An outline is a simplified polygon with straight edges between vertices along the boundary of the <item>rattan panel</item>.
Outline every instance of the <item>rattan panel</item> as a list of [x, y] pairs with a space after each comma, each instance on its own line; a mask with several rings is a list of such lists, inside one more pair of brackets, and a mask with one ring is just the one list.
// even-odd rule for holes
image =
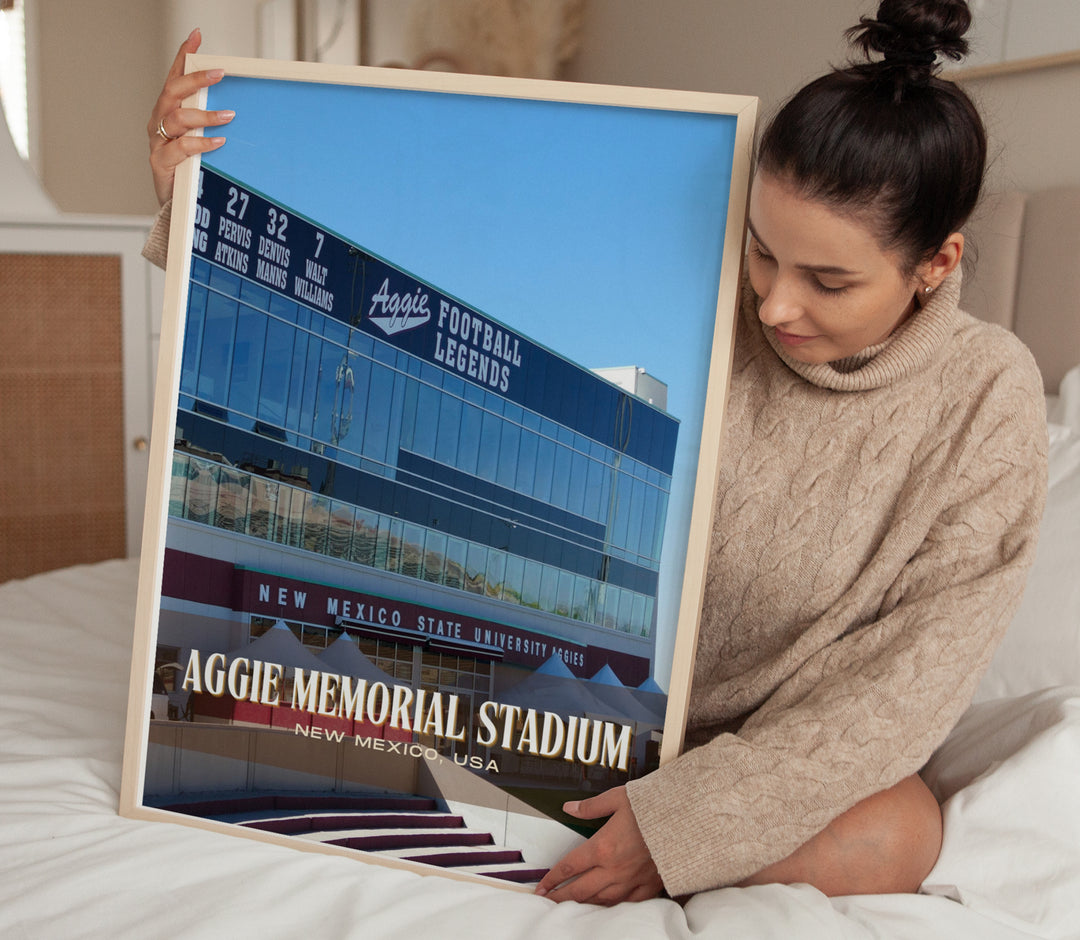
[[59, 567], [125, 555], [125, 522], [121, 289], [119, 257], [106, 255], [0, 254], [0, 571], [1, 581]]

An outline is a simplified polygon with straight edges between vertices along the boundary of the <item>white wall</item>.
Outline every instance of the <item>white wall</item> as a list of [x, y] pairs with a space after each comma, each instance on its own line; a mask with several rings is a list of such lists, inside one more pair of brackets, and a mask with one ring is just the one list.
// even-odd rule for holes
[[[793, 90], [834, 64], [843, 64], [848, 54], [842, 31], [877, 9], [875, 0], [674, 0], [658, 3], [651, 0], [588, 0], [583, 46], [569, 73], [571, 78], [581, 81], [660, 86], [756, 95], [762, 100], [761, 114], [765, 119]], [[1029, 188], [1080, 183], [1080, 63], [979, 79], [965, 84], [981, 107], [991, 140], [990, 188]]]
[[[206, 51], [239, 56], [256, 53], [258, 0], [130, 0], [34, 0], [38, 4], [42, 174], [45, 187], [62, 210], [83, 212], [150, 213], [156, 208], [146, 162], [146, 120], [175, 50], [192, 26], [203, 27]], [[789, 92], [847, 56], [842, 31], [877, 6], [867, 0], [586, 0], [583, 44], [567, 75], [574, 80], [671, 87], [759, 95], [766, 116]], [[994, 186], [1031, 188], [1062, 183], [1080, 184], [1080, 64], [982, 79], [969, 83], [986, 116], [992, 137]], [[370, 7], [377, 15], [384, 0], [375, 0]], [[267, 0], [272, 5], [289, 5], [292, 0]]]

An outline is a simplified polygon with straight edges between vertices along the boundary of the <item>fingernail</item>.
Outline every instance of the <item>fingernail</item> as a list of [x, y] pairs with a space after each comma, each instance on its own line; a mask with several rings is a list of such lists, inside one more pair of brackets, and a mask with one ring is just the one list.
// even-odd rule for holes
[[548, 889], [547, 889], [539, 885], [535, 890], [536, 896], [543, 897], [548, 894]]
[[226, 142], [226, 137], [213, 137], [208, 139], [214, 147], [218, 147], [222, 145]]
[[580, 801], [570, 801], [563, 804], [563, 810], [568, 813], [573, 814], [577, 812], [580, 805]]
[[212, 69], [207, 72], [207, 77], [213, 80], [217, 80], [222, 78], [225, 73], [223, 69]]
[[217, 118], [220, 123], [225, 123], [232, 120], [235, 116], [235, 111], [231, 110], [222, 110], [217, 112]]

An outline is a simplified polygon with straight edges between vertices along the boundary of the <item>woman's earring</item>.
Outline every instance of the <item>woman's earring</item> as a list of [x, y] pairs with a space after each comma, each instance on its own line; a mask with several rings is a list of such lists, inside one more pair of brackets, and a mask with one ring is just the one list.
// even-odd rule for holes
[[928, 285], [923, 287], [924, 294], [928, 294], [932, 293], [933, 289], [932, 287]]

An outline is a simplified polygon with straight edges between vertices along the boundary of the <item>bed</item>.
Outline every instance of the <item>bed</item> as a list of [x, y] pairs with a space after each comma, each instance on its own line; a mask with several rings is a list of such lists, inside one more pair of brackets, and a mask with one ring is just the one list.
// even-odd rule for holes
[[550, 902], [521, 892], [408, 872], [167, 823], [130, 820], [117, 814], [137, 574], [136, 561], [120, 560], [64, 569], [0, 585], [0, 936], [5, 938], [293, 936], [346, 937], [576, 937], [919, 938], [1080, 938], [1080, 577], [1080, 365], [1055, 378], [1048, 398], [1051, 450], [1049, 501], [1034, 571], [1023, 604], [969, 711], [926, 768], [925, 777], [944, 806], [945, 836], [941, 857], [918, 895], [829, 898], [805, 885], [707, 891], [681, 905], [666, 898], [608, 909]]

